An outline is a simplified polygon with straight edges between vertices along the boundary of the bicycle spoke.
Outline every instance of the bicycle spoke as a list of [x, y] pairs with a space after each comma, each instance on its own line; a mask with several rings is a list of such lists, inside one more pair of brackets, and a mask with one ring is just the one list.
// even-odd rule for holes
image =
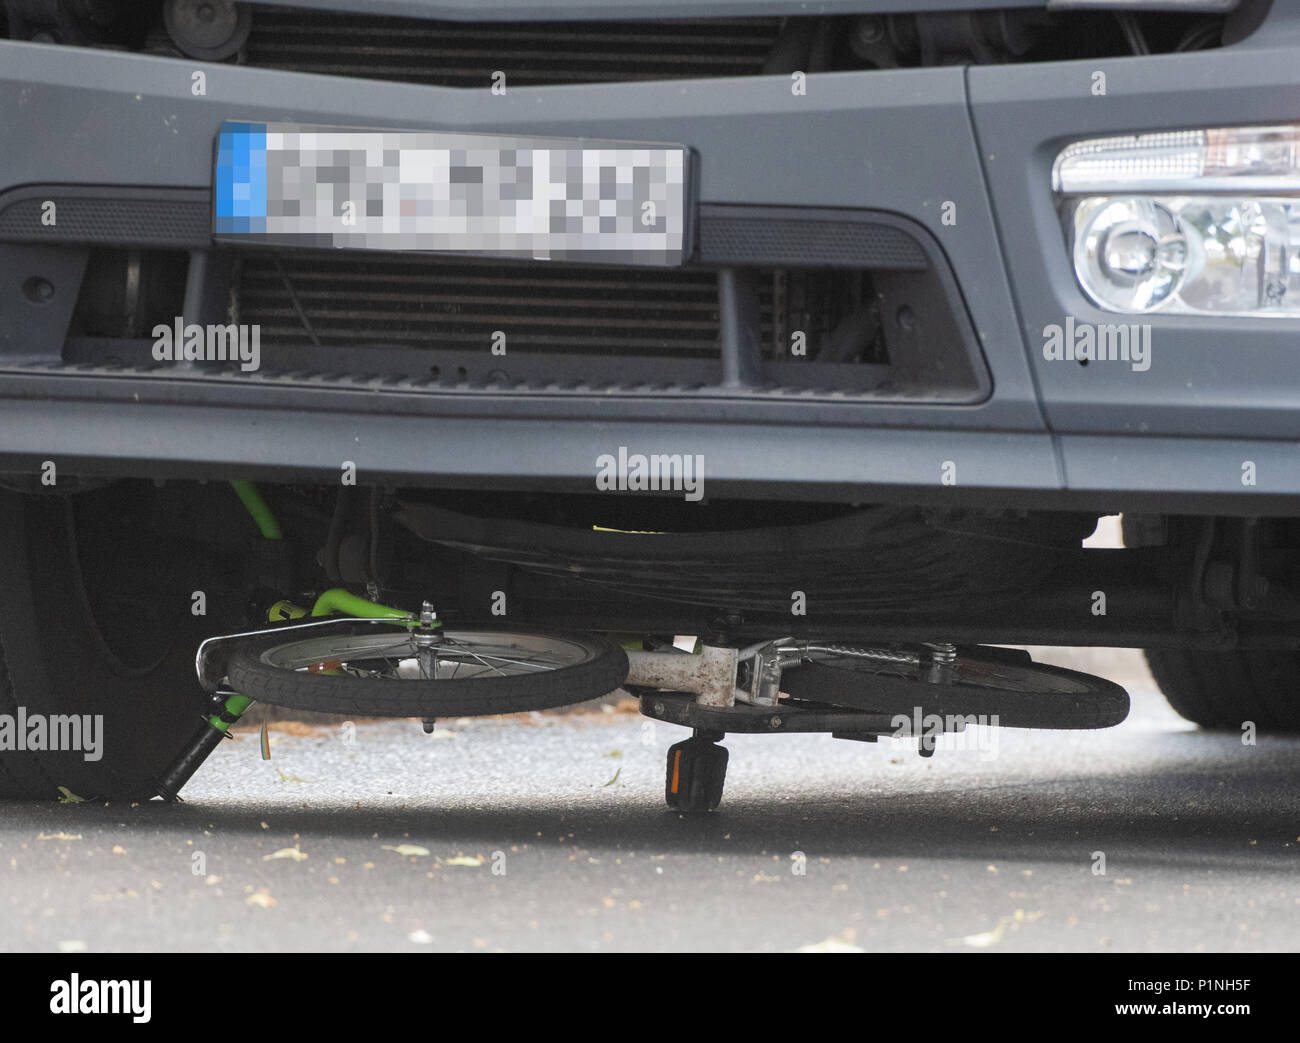
[[[510, 659], [499, 655], [485, 654], [479, 654], [470, 649], [463, 649], [464, 653], [479, 661], [483, 665], [491, 669], [497, 669], [487, 660], [494, 660], [500, 663], [528, 668], [542, 671], [556, 668], [556, 664], [543, 664], [527, 661]], [[447, 654], [444, 658], [454, 658]]]
[[378, 656], [382, 658], [386, 658], [386, 653], [397, 650], [404, 650], [408, 652], [413, 652], [414, 648], [413, 643], [408, 639], [400, 643], [374, 648], [366, 648], [361, 650], [366, 656]]
[[477, 659], [486, 666], [491, 666], [486, 659], [492, 659], [503, 663], [542, 670], [553, 669], [562, 664], [553, 662], [548, 664], [515, 659], [485, 651], [481, 653], [451, 638], [444, 642], [444, 646], [448, 644], [455, 646], [454, 650], [461, 650]]

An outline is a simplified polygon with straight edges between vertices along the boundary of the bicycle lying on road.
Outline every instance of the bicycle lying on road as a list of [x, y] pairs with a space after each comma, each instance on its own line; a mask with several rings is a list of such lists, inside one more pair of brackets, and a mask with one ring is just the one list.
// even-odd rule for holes
[[712, 810], [721, 800], [728, 754], [718, 743], [727, 733], [780, 734], [815, 731], [864, 742], [901, 734], [916, 737], [922, 755], [932, 754], [938, 735], [976, 724], [1025, 728], [1092, 729], [1117, 725], [1127, 716], [1129, 700], [1124, 688], [1098, 677], [1033, 662], [1027, 652], [983, 646], [851, 644], [779, 637], [740, 646], [718, 639], [683, 652], [662, 639], [510, 628], [446, 627], [428, 601], [416, 613], [385, 606], [336, 588], [321, 593], [310, 610], [282, 600], [271, 608], [268, 628], [207, 639], [196, 656], [198, 679], [214, 700], [194, 738], [158, 782], [158, 794], [171, 800], [254, 701], [294, 709], [356, 716], [419, 717], [431, 731], [436, 719], [544, 710], [597, 698], [622, 687], [639, 698], [643, 715], [693, 729], [693, 735], [668, 751], [665, 791], [668, 806], [685, 813]]

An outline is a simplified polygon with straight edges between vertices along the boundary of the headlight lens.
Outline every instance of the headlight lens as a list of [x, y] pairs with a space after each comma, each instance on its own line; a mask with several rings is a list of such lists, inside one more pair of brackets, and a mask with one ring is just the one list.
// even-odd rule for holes
[[1079, 142], [1063, 151], [1054, 166], [1054, 182], [1067, 214], [1075, 272], [1081, 287], [1098, 306], [1117, 312], [1270, 317], [1300, 316], [1300, 134], [1295, 127], [1184, 132]]

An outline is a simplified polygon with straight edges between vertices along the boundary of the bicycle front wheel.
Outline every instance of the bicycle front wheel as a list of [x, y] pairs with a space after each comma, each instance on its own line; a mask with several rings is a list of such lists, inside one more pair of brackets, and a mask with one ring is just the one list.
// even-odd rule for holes
[[511, 631], [438, 629], [432, 642], [404, 627], [387, 624], [360, 624], [312, 636], [267, 635], [241, 645], [233, 652], [227, 670], [230, 687], [252, 699], [288, 708], [354, 716], [405, 717], [477, 716], [546, 709], [580, 702], [609, 693], [623, 684], [628, 668], [626, 654], [616, 645], [596, 635], [516, 630]]

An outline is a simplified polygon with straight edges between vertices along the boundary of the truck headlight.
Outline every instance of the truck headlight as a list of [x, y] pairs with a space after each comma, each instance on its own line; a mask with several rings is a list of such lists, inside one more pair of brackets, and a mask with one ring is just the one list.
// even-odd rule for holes
[[1060, 153], [1053, 167], [1053, 186], [1063, 204], [1076, 276], [1082, 289], [1098, 306], [1117, 312], [1269, 317], [1300, 316], [1300, 125], [1250, 128], [1226, 128], [1098, 139], [1074, 143]]

